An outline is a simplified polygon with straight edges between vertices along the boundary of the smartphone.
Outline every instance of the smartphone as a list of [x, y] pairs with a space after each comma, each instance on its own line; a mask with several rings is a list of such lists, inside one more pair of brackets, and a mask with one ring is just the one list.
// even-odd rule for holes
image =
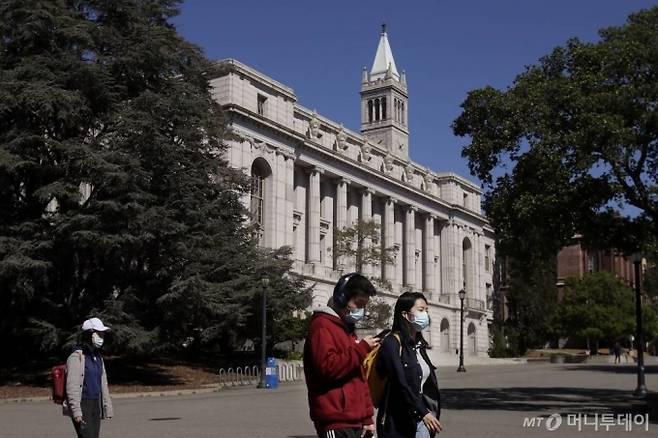
[[383, 339], [387, 334], [389, 334], [391, 330], [389, 329], [385, 329], [376, 335], [375, 337], [379, 339]]

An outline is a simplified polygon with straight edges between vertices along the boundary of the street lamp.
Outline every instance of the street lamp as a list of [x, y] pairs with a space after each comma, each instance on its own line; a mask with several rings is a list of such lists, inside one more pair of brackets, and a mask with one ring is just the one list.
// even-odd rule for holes
[[266, 324], [267, 300], [267, 295], [266, 291], [270, 281], [269, 278], [264, 278], [261, 280], [262, 290], [262, 310], [261, 314], [262, 318], [262, 322], [261, 327], [262, 327], [261, 342], [261, 370], [259, 382], [257, 388], [265, 389], [267, 386], [265, 378], [266, 374], [266, 333], [267, 329]]
[[635, 287], [635, 302], [637, 351], [637, 387], [634, 392], [634, 395], [640, 397], [645, 397], [647, 394], [647, 390], [645, 381], [643, 353], [644, 347], [644, 342], [642, 325], [641, 302], [641, 275], [640, 266], [642, 259], [642, 254], [637, 252], [632, 255], [632, 261], [634, 265]]
[[466, 372], [464, 365], [463, 344], [463, 333], [464, 311], [464, 301], [466, 294], [465, 290], [461, 289], [458, 293], [461, 302], [460, 317], [460, 348], [459, 350], [460, 354], [459, 361], [460, 359], [459, 366], [456, 372]]

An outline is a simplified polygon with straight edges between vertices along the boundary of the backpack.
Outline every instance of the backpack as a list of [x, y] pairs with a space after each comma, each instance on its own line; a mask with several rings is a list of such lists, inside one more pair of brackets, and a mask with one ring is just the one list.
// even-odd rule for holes
[[[375, 408], [378, 408], [384, 399], [384, 395], [387, 379], [387, 377], [382, 377], [376, 369], [376, 365], [383, 341], [383, 338], [381, 343], [372, 349], [363, 361], [363, 365], [364, 375], [368, 385], [372, 403]], [[396, 332], [391, 334], [396, 337], [400, 346], [400, 357], [402, 349], [400, 337]]]
[[55, 365], [51, 370], [52, 390], [52, 399], [55, 404], [62, 404], [66, 399], [66, 364]]
[[[55, 365], [51, 370], [52, 397], [53, 403], [61, 405], [67, 400], [66, 385], [66, 364]], [[82, 363], [83, 356], [80, 352], [78, 355]]]

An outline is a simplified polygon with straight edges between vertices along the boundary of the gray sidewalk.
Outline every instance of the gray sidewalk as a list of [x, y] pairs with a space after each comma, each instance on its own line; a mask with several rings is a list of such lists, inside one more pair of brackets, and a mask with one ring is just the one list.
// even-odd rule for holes
[[[562, 365], [540, 364], [489, 366], [467, 366], [467, 373], [457, 374], [454, 367], [438, 369], [444, 407], [441, 420], [445, 427], [444, 437], [481, 437], [568, 436], [579, 437], [656, 436], [658, 425], [655, 418], [649, 432], [635, 425], [632, 432], [626, 432], [622, 425], [596, 431], [593, 425], [582, 425], [582, 431], [567, 425], [567, 414], [587, 414], [592, 422], [594, 414], [615, 413], [641, 413], [641, 407], [630, 395], [635, 386], [635, 375], [633, 366], [593, 365]], [[305, 386], [301, 384], [287, 384], [276, 390], [259, 390], [250, 388], [226, 390], [220, 393], [173, 397], [124, 399], [115, 399], [116, 418], [103, 423], [102, 438], [228, 437], [260, 437], [303, 438], [316, 436], [309, 420]], [[0, 404], [0, 436], [4, 438], [23, 437], [73, 437], [73, 430], [68, 419], [62, 416], [58, 407], [49, 402]], [[535, 420], [535, 427], [524, 427], [524, 422], [537, 417], [544, 418], [552, 414], [560, 414], [563, 422], [557, 431], [551, 432]], [[650, 366], [647, 381], [648, 388], [658, 390], [658, 367]]]

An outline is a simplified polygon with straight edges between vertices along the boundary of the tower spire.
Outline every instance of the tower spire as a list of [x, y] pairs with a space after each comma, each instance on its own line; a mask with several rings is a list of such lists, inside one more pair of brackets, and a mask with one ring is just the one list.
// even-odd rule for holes
[[390, 65], [392, 77], [399, 81], [400, 80], [400, 76], [397, 70], [395, 62], [388, 39], [386, 28], [386, 24], [382, 22], [382, 31], [372, 68], [370, 74], [370, 80], [374, 81], [380, 78], [384, 78], [386, 75]]

